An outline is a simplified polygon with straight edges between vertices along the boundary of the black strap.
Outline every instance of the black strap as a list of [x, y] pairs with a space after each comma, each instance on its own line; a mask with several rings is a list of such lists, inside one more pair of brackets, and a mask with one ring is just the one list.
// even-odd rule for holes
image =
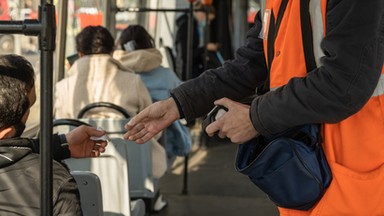
[[[302, 38], [304, 53], [307, 72], [309, 72], [313, 70], [317, 67], [314, 55], [313, 46], [313, 40], [311, 20], [309, 10], [309, 6], [310, 0], [301, 0], [300, 3], [301, 28], [302, 32]], [[287, 6], [288, 0], [283, 0], [280, 6], [278, 16], [275, 24], [275, 19], [272, 12], [271, 15], [270, 26], [268, 36], [268, 51], [267, 49], [268, 55], [268, 60], [269, 74], [266, 80], [261, 89], [263, 89], [257, 94], [263, 94], [269, 91], [270, 83], [270, 71], [271, 67], [274, 57], [274, 46], [281, 22]]]
[[311, 19], [309, 11], [309, 6], [310, 0], [301, 0], [300, 3], [300, 13], [301, 21], [302, 39], [304, 51], [305, 60], [307, 72], [308, 73], [316, 68], [316, 63], [314, 55], [313, 44], [313, 39], [312, 30]]
[[[274, 57], [274, 46], [277, 35], [286, 9], [287, 8], [288, 0], [283, 0], [281, 3], [276, 21], [275, 23], [275, 19], [273, 13], [273, 11], [271, 11], [271, 15], [268, 35], [268, 39], [267, 44], [268, 42], [268, 48], [267, 52], [268, 56], [268, 67], [269, 73], [270, 75], [270, 70]], [[262, 87], [262, 94], [267, 92], [268, 90], [269, 92], [270, 82], [270, 76], [269, 74], [265, 82]]]

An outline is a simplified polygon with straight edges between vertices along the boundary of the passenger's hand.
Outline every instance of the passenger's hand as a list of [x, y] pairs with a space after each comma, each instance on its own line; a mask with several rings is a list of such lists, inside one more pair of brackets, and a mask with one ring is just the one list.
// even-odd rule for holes
[[227, 98], [223, 98], [214, 102], [217, 105], [221, 105], [227, 108], [229, 110], [217, 120], [206, 127], [206, 131], [209, 136], [213, 136], [217, 131], [219, 137], [222, 138], [228, 137], [233, 143], [240, 144], [245, 142], [255, 137], [259, 134], [254, 127], [251, 121], [249, 113], [250, 106], [233, 101]]
[[215, 43], [207, 43], [207, 47], [206, 47], [208, 51], [214, 51], [214, 52], [218, 50], [219, 46], [219, 44]]
[[101, 155], [100, 154], [104, 152], [107, 145], [107, 141], [99, 140], [95, 141], [90, 139], [91, 136], [99, 137], [104, 135], [107, 132], [98, 130], [96, 128], [83, 125], [78, 127], [66, 134], [66, 138], [69, 145], [69, 149], [71, 153], [71, 158], [97, 157]]
[[176, 104], [173, 98], [169, 98], [169, 99], [157, 102], [149, 106], [142, 111], [130, 120], [125, 126], [128, 132], [124, 134], [124, 138], [141, 144], [146, 142], [158, 133], [170, 125], [176, 120], [179, 119], [180, 115]]

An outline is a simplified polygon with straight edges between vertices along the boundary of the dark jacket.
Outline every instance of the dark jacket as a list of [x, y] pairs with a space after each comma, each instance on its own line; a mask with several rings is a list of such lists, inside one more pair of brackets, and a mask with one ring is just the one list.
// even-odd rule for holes
[[[371, 96], [380, 75], [383, 63], [384, 43], [384, 5], [381, 0], [367, 1], [351, 1], [329, 0], [327, 8], [327, 33], [321, 44], [325, 54], [321, 60], [322, 66], [317, 68], [304, 78], [294, 78], [285, 86], [274, 91], [255, 98], [252, 103], [250, 114], [252, 122], [256, 130], [266, 136], [273, 135], [295, 126], [310, 123], [331, 123], [338, 122], [357, 112]], [[255, 89], [261, 86], [266, 79], [268, 73], [263, 48], [263, 41], [259, 37], [262, 27], [260, 18], [258, 18], [247, 36], [247, 44], [237, 50], [235, 59], [225, 63], [223, 67], [206, 72], [195, 80], [187, 82], [172, 91], [173, 96], [179, 104], [181, 114], [189, 119], [205, 115], [213, 106], [213, 102], [217, 99], [224, 97], [239, 101], [255, 93]], [[365, 15], [378, 18], [367, 25], [360, 21], [364, 19]], [[361, 67], [355, 68], [355, 64]]]
[[[34, 149], [38, 149], [38, 142], [25, 138], [15, 138], [11, 139], [0, 140], [0, 215], [40, 215], [40, 160], [38, 154], [32, 153]], [[65, 167], [57, 161], [53, 161], [53, 215], [66, 215], [70, 216], [77, 215], [82, 215], [80, 204], [80, 200], [79, 193], [76, 182]], [[56, 144], [54, 149], [58, 149], [59, 143], [56, 135], [54, 141]], [[65, 155], [60, 154], [59, 157], [65, 158]]]
[[[188, 14], [182, 14], [176, 21], [177, 30], [175, 40], [176, 54], [176, 71], [180, 79], [186, 80], [187, 49], [188, 31]], [[192, 79], [198, 76], [203, 72], [204, 62], [204, 47], [199, 47], [200, 40], [198, 30], [197, 22], [195, 18], [193, 20], [193, 43], [192, 56], [193, 54], [192, 61]]]

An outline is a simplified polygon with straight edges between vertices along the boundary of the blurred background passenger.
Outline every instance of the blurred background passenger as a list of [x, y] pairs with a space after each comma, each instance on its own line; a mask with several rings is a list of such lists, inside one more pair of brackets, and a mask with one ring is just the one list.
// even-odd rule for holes
[[[140, 75], [151, 96], [153, 102], [169, 98], [170, 96], [170, 90], [181, 84], [180, 80], [172, 70], [161, 66], [162, 60], [162, 56], [159, 50], [155, 48], [154, 40], [146, 30], [145, 28], [139, 25], [131, 25], [122, 31], [122, 32], [118, 41], [118, 47], [122, 50], [116, 50], [112, 56], [118, 60], [126, 67], [131, 69]], [[192, 141], [189, 133], [189, 129], [178, 120], [166, 129], [164, 143], [170, 165], [175, 158], [175, 156], [185, 156], [191, 151]]]
[[[193, 28], [193, 46], [192, 53], [193, 57], [192, 64], [192, 77], [189, 78], [194, 78], [198, 76], [205, 70], [204, 65], [204, 57], [205, 49], [212, 52], [216, 52], [218, 49], [218, 44], [214, 43], [208, 43], [204, 46], [205, 41], [204, 40], [206, 21], [206, 12], [202, 9], [208, 10], [208, 22], [212, 21], [215, 17], [215, 11], [214, 7], [210, 5], [205, 7], [201, 2], [197, 1], [194, 4], [194, 8], [199, 11], [194, 11]], [[179, 77], [183, 80], [187, 79], [186, 69], [187, 59], [188, 25], [188, 14], [184, 12], [176, 21], [177, 30], [175, 39], [176, 57], [176, 71]]]

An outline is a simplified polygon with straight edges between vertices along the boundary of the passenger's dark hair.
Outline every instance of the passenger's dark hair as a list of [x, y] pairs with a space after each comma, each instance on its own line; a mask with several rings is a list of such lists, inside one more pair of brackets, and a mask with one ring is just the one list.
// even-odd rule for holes
[[194, 9], [200, 10], [198, 9], [204, 9], [208, 11], [208, 14], [216, 14], [216, 12], [215, 8], [211, 5], [206, 5], [206, 6], [201, 3], [200, 1], [196, 1], [194, 4]]
[[83, 53], [84, 55], [99, 54], [110, 54], [114, 49], [114, 39], [110, 32], [105, 28], [101, 26], [86, 26], [76, 37], [76, 47], [77, 51]]
[[30, 62], [27, 61], [24, 57], [15, 55], [0, 55], [0, 130], [12, 126], [17, 125], [21, 120], [23, 116], [29, 108], [30, 104], [29, 100], [28, 95], [34, 87], [35, 80], [34, 75], [34, 70]]
[[154, 40], [146, 30], [145, 28], [140, 25], [129, 25], [128, 27], [123, 30], [120, 36], [118, 43], [120, 45], [123, 50], [125, 50], [124, 45], [125, 44], [129, 41], [135, 41], [135, 49], [143, 49], [154, 48], [155, 46]]

